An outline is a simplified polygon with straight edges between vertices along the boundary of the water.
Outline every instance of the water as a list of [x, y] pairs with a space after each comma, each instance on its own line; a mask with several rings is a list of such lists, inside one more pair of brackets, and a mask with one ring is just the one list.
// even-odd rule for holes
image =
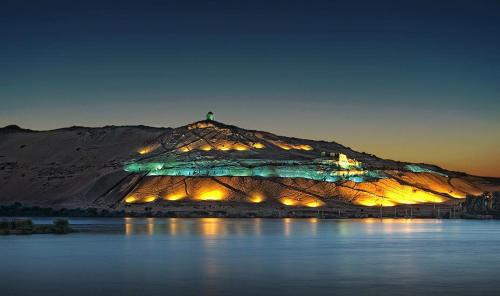
[[[129, 218], [123, 219], [85, 218], [69, 220], [83, 232], [65, 235], [0, 236], [0, 295], [367, 295], [430, 295], [441, 294], [465, 295], [500, 294], [498, 275], [500, 271], [500, 221], [367, 219], [363, 220], [269, 219], [163, 219]], [[35, 219], [36, 223], [47, 222], [51, 219]]]

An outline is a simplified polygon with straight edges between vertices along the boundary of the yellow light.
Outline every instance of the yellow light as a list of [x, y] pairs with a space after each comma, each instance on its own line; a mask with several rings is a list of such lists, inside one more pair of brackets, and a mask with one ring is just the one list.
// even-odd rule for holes
[[243, 145], [243, 144], [238, 143], [234, 145], [233, 148], [238, 151], [243, 151], [248, 150], [248, 147]]
[[137, 201], [139, 199], [135, 196], [128, 196], [127, 198], [126, 196], [125, 202], [128, 203], [132, 203]]
[[355, 201], [355, 203], [363, 206], [367, 206], [371, 207], [376, 206], [389, 207], [394, 206], [397, 204], [389, 200], [377, 198], [373, 197], [375, 198], [365, 198], [358, 200]]
[[324, 205], [325, 204], [321, 201], [317, 200], [315, 201], [309, 202], [304, 205], [307, 207], [313, 207], [311, 208], [320, 207]]
[[217, 189], [213, 190], [207, 191], [198, 196], [197, 199], [206, 201], [213, 200], [221, 200], [224, 198], [224, 194], [221, 190]]
[[175, 201], [180, 200], [186, 197], [187, 196], [183, 193], [171, 193], [173, 194], [169, 194], [163, 198], [170, 201]]
[[142, 155], [147, 154], [155, 150], [160, 147], [160, 144], [156, 143], [157, 144], [152, 144], [145, 147], [140, 148], [137, 152]]
[[181, 152], [188, 152], [191, 150], [186, 146], [182, 147], [179, 149]]
[[259, 203], [264, 201], [265, 200], [264, 196], [258, 193], [251, 195], [249, 199], [251, 201], [249, 202], [255, 203]]
[[155, 196], [151, 195], [152, 196], [147, 196], [146, 198], [142, 199], [142, 201], [147, 203], [152, 202], [153, 202], [159, 197]]
[[147, 147], [146, 147], [136, 152], [138, 152], [142, 155], [147, 154], [150, 152], [151, 152], [151, 148]]
[[310, 145], [300, 145], [298, 148], [302, 150], [304, 150], [309, 151], [313, 149]]
[[261, 143], [254, 143], [253, 146], [254, 148], [261, 149], [266, 147]]
[[355, 197], [354, 203], [365, 206], [384, 206], [407, 205], [426, 203], [439, 203], [447, 201], [447, 198], [433, 192], [425, 191], [410, 185], [404, 185], [393, 179], [388, 178], [386, 179], [382, 179], [375, 182], [368, 182], [358, 183], [354, 190], [361, 190], [356, 198]]
[[443, 198], [435, 194], [418, 190], [410, 186], [399, 185], [396, 189], [392, 189], [392, 188], [384, 190], [385, 196], [394, 202], [400, 204], [411, 204], [424, 203], [428, 202], [435, 203], [443, 202], [444, 200]]
[[285, 205], [289, 206], [293, 206], [297, 205], [297, 201], [291, 198], [285, 197], [284, 197], [280, 199], [280, 202]]
[[209, 151], [213, 149], [212, 148], [210, 145], [206, 144], [202, 146], [201, 145], [200, 149], [205, 151]]

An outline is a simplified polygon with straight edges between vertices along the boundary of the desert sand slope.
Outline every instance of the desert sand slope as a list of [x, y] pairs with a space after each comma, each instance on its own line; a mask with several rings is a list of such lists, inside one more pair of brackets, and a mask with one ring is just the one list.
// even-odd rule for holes
[[30, 131], [10, 126], [0, 130], [0, 204], [10, 204], [14, 202], [20, 202], [24, 204], [50, 206], [54, 205], [65, 206], [85, 206], [91, 204], [96, 197], [126, 175], [122, 168], [122, 162], [133, 156], [138, 148], [145, 142], [150, 141], [159, 135], [167, 132], [171, 129], [135, 126], [92, 128], [76, 127], [47, 131]]
[[[315, 141], [280, 136], [261, 131], [247, 130], [213, 121], [202, 121], [174, 129], [133, 126], [93, 128], [74, 127], [48, 131], [32, 131], [13, 126], [0, 129], [0, 205], [9, 205], [18, 202], [27, 205], [60, 208], [85, 208], [94, 207], [102, 209], [143, 211], [152, 207], [161, 210], [179, 202], [190, 204], [196, 208], [200, 202], [234, 202], [242, 204], [260, 203], [262, 207], [302, 207], [307, 208], [365, 206], [372, 207], [438, 203], [456, 205], [469, 196], [478, 196], [487, 191], [496, 191], [500, 189], [498, 179], [475, 177], [448, 171], [432, 165], [408, 163], [382, 159], [371, 154], [358, 152], [335, 142]], [[374, 173], [375, 177], [367, 176], [360, 180], [342, 178], [334, 182], [321, 179], [309, 179], [299, 176], [295, 177], [248, 175], [154, 175], [148, 165], [158, 166], [171, 165], [173, 161], [198, 167], [208, 164], [219, 170], [222, 162], [235, 161], [231, 165], [239, 164], [244, 167], [261, 160], [285, 161], [290, 170], [286, 172], [291, 175], [301, 169], [303, 163], [314, 163], [319, 160], [330, 161], [335, 153], [344, 153], [349, 157], [364, 164], [354, 170]], [[123, 167], [130, 163], [146, 165], [146, 170], [128, 171]], [[407, 168], [412, 165], [417, 166], [417, 171]]]

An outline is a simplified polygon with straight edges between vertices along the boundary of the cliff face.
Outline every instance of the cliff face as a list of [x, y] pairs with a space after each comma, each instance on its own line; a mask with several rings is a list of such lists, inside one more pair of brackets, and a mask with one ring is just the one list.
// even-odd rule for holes
[[475, 177], [448, 171], [432, 165], [407, 163], [382, 159], [370, 154], [357, 152], [338, 143], [283, 137], [265, 132], [247, 130], [212, 121], [202, 121], [174, 129], [133, 126], [94, 128], [75, 127], [42, 132], [25, 130], [13, 125], [0, 130], [0, 205], [8, 205], [17, 202], [27, 205], [50, 207], [120, 209], [141, 211], [146, 206], [161, 209], [169, 206], [173, 203], [230, 202], [301, 208], [364, 206], [371, 207], [437, 203], [455, 205], [468, 196], [479, 196], [485, 192], [500, 190], [498, 179]]

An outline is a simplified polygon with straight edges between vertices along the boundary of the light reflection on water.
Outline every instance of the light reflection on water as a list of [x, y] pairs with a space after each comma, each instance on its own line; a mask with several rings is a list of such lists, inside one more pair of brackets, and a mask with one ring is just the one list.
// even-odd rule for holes
[[[448, 294], [461, 295], [498, 294], [500, 290], [495, 283], [500, 267], [500, 221], [390, 219], [328, 220], [314, 219], [232, 219], [210, 218], [192, 219], [170, 218], [126, 218], [122, 219], [83, 218], [71, 220], [71, 224], [82, 232], [62, 236], [48, 235], [0, 237], [0, 279], [2, 295], [223, 295], [355, 295], [364, 294], [402, 295]], [[35, 219], [35, 223], [47, 222], [51, 219]]]
[[124, 231], [126, 236], [143, 235], [147, 235], [151, 236], [156, 235], [182, 236], [191, 235], [198, 235], [205, 238], [212, 238], [223, 237], [229, 235], [241, 236], [246, 235], [252, 235], [259, 236], [261, 232], [261, 219], [254, 219], [249, 225], [248, 221], [233, 219], [231, 224], [221, 218], [208, 218], [192, 219], [170, 218], [164, 219], [148, 218], [144, 221], [134, 218], [125, 218]]
[[[244, 219], [206, 218], [193, 219], [173, 218], [124, 218], [124, 231], [127, 236], [138, 235], [169, 235], [173, 236], [180, 235], [191, 235], [195, 234], [207, 238], [223, 237], [229, 235], [234, 235], [238, 236], [251, 235], [259, 236], [262, 231], [262, 221], [267, 219]], [[441, 232], [443, 220], [415, 219], [398, 219], [386, 218], [382, 219], [372, 218], [362, 219], [339, 220], [330, 225], [333, 229], [337, 229], [340, 235], [348, 235], [350, 230], [362, 231], [366, 234], [372, 234], [383, 233], [387, 234], [402, 233], [411, 233], [423, 231], [428, 232]], [[314, 236], [318, 233], [318, 223], [324, 223], [328, 220], [321, 220], [317, 218], [299, 219], [286, 218], [274, 220], [280, 221], [282, 225], [283, 235], [287, 237], [292, 235], [294, 224], [300, 225], [297, 231], [302, 232], [307, 230], [309, 235]], [[358, 224], [363, 224], [361, 228]]]
[[[124, 229], [126, 236], [141, 235], [165, 235], [177, 236], [198, 234], [206, 238], [224, 237], [230, 234], [238, 236], [251, 235], [260, 236], [262, 231], [262, 219], [257, 218], [250, 220], [231, 220], [231, 223], [227, 223], [228, 219], [220, 218], [202, 218], [193, 220], [178, 218], [169, 218], [163, 219], [147, 218], [143, 223], [133, 218], [125, 218]], [[317, 224], [320, 220], [318, 218], [298, 219], [285, 218], [281, 220], [276, 220], [282, 222], [284, 235], [289, 237], [292, 233], [292, 228], [294, 223], [307, 224], [310, 235], [317, 235]], [[247, 222], [252, 220], [252, 224]]]

